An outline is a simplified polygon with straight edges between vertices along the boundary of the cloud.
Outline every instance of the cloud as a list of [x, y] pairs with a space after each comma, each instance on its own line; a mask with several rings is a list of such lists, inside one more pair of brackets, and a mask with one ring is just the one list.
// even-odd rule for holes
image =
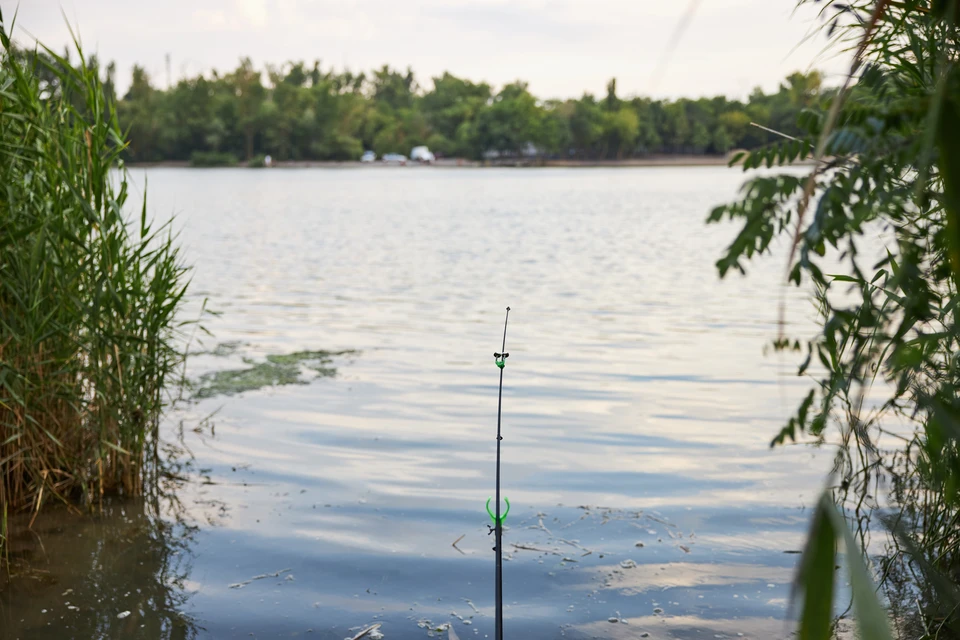
[[236, 0], [236, 5], [239, 15], [251, 26], [258, 27], [262, 27], [266, 26], [268, 19], [267, 7], [265, 0]]
[[[621, 95], [655, 92], [657, 96], [746, 95], [757, 84], [771, 91], [788, 72], [807, 68], [825, 42], [817, 38], [793, 51], [809, 30], [814, 13], [801, 7], [794, 15], [795, 0], [704, 0], [655, 87], [651, 82], [657, 62], [688, 2], [645, 0], [401, 0], [189, 0], [171, 0], [149, 4], [115, 0], [0, 0], [5, 16], [19, 7], [19, 36], [31, 33], [58, 50], [70, 41], [60, 8], [77, 24], [86, 46], [94, 45], [101, 59], [117, 61], [121, 90], [135, 62], [162, 76], [165, 54], [171, 54], [174, 70], [231, 69], [240, 57], [249, 56], [259, 65], [297, 59], [321, 59], [327, 67], [369, 69], [386, 64], [401, 68], [412, 66], [423, 84], [445, 71], [498, 86], [517, 79], [528, 80], [532, 91], [545, 98], [577, 96], [585, 91], [600, 94], [609, 78], [616, 76]], [[846, 66], [842, 58], [817, 62], [830, 74]]]
[[191, 15], [191, 24], [197, 29], [203, 31], [218, 31], [229, 28], [229, 22], [225, 12], [221, 10], [201, 9], [195, 9]]

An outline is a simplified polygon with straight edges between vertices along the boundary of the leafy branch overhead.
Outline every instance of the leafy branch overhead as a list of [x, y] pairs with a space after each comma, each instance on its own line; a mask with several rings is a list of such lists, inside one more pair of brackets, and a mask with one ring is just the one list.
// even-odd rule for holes
[[[813, 336], [777, 336], [775, 348], [799, 351], [803, 359], [797, 372], [814, 380], [794, 415], [772, 441], [774, 446], [806, 436], [837, 446], [835, 499], [848, 509], [849, 522], [865, 544], [876, 510], [894, 511], [900, 532], [890, 554], [880, 558], [885, 589], [908, 582], [917, 598], [895, 619], [928, 630], [934, 620], [941, 633], [959, 626], [957, 603], [939, 595], [916, 567], [922, 565], [943, 576], [960, 576], [960, 446], [960, 357], [960, 332], [957, 325], [960, 282], [960, 79], [956, 0], [909, 0], [905, 2], [863, 0], [847, 4], [823, 2], [823, 14], [836, 45], [854, 54], [850, 79], [827, 108], [810, 108], [799, 117], [797, 140], [782, 140], [734, 158], [747, 169], [784, 165], [803, 159], [813, 162], [800, 172], [752, 174], [737, 201], [712, 210], [708, 222], [734, 221], [740, 230], [717, 262], [719, 274], [746, 273], [751, 261], [780, 247], [789, 247], [785, 281], [811, 290], [819, 313], [819, 328]], [[907, 550], [902, 540], [916, 541]]]

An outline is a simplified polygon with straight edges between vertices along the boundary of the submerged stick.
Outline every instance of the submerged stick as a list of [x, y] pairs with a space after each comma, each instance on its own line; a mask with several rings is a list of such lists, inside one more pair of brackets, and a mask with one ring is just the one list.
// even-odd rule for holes
[[353, 636], [350, 640], [359, 640], [363, 638], [373, 631], [381, 627], [382, 623], [376, 623], [359, 632], [357, 635]]

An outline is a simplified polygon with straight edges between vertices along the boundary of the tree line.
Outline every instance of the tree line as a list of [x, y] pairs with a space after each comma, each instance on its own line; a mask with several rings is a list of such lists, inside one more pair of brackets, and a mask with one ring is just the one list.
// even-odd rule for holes
[[[496, 91], [487, 83], [476, 83], [446, 72], [422, 87], [411, 70], [402, 71], [385, 66], [368, 74], [323, 69], [319, 63], [292, 62], [259, 70], [245, 58], [227, 74], [216, 71], [183, 79], [167, 89], [157, 87], [143, 67], [134, 66], [129, 90], [117, 101], [120, 123], [129, 132], [128, 160], [138, 162], [186, 160], [201, 154], [248, 160], [265, 153], [278, 160], [356, 160], [367, 148], [378, 153], [408, 153], [413, 146], [427, 144], [438, 156], [474, 158], [532, 155], [574, 159], [621, 159], [658, 154], [723, 154], [735, 148], [754, 149], [770, 141], [774, 135], [749, 124], [754, 123], [791, 135], [799, 133], [796, 123], [801, 110], [822, 105], [831, 96], [817, 71], [790, 74], [773, 94], [756, 88], [745, 102], [722, 97], [668, 100], [618, 96], [615, 78], [610, 81], [602, 98], [586, 93], [578, 99], [543, 100], [533, 96], [525, 82], [513, 82]], [[112, 64], [105, 71], [105, 88], [113, 91], [115, 68]]]

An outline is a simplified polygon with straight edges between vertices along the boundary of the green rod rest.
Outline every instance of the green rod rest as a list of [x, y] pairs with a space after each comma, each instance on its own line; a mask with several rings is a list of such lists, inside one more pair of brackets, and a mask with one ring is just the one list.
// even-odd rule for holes
[[499, 523], [497, 523], [497, 518], [493, 511], [491, 511], [490, 504], [493, 498], [489, 497], [486, 503], [486, 510], [491, 519], [497, 524], [502, 525], [508, 514], [510, 510], [510, 502], [508, 498], [504, 496], [504, 500], [506, 504], [506, 511], [501, 515]]

